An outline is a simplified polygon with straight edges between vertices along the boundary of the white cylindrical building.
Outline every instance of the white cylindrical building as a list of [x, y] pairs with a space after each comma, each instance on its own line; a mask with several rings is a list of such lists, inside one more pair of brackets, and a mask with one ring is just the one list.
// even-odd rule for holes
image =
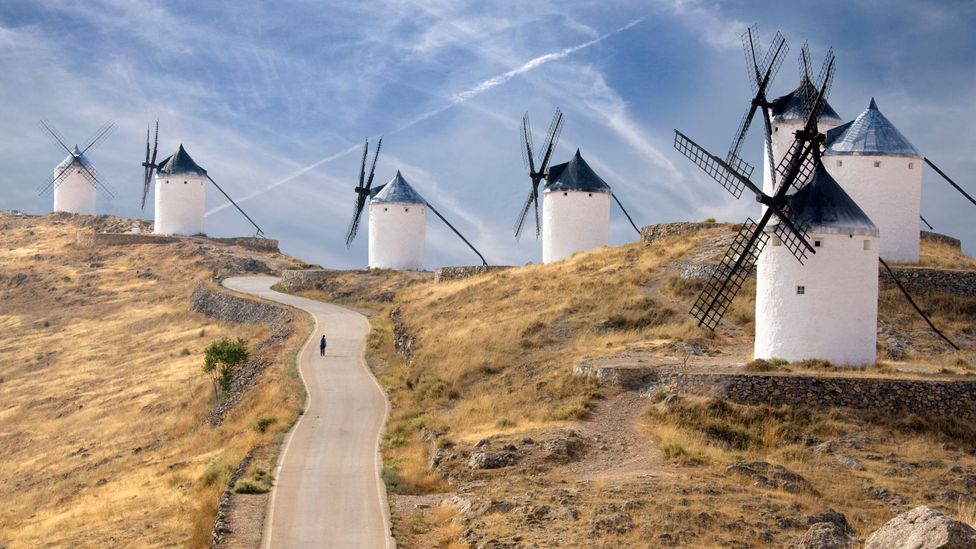
[[426, 202], [407, 182], [398, 171], [395, 177], [389, 182], [376, 190], [369, 202], [369, 219], [368, 264], [370, 268], [381, 268], [401, 270], [422, 270], [424, 266], [424, 253], [426, 233]]
[[549, 263], [569, 257], [575, 253], [608, 245], [611, 190], [610, 186], [592, 170], [577, 151], [569, 162], [550, 167], [546, 186], [543, 192], [542, 236], [543, 240], [542, 263]]
[[853, 121], [827, 133], [828, 146], [823, 161], [828, 170], [841, 186], [869, 216], [881, 232], [880, 255], [883, 259], [894, 262], [915, 263], [919, 262], [920, 234], [920, 210], [923, 157], [918, 151], [877, 108], [873, 97], [868, 108]]
[[[67, 157], [53, 170], [53, 211], [81, 214], [95, 214], [97, 189], [95, 183], [89, 178], [96, 175], [96, 171], [76, 145], [73, 152]], [[86, 169], [91, 172], [91, 177], [86, 173]]]
[[154, 223], [154, 233], [165, 235], [180, 235], [189, 236], [203, 233], [207, 172], [193, 161], [181, 144], [177, 152], [160, 163], [155, 176]]
[[817, 168], [809, 184], [796, 193], [791, 202], [798, 222], [807, 226], [809, 240], [816, 250], [802, 265], [773, 233], [772, 226], [766, 226], [769, 240], [759, 258], [757, 270], [754, 358], [768, 359], [779, 358], [791, 361], [822, 359], [838, 365], [859, 366], [874, 363], [876, 359], [878, 288], [878, 255], [879, 231], [867, 215], [827, 172], [822, 165]]
[[[775, 167], [779, 165], [795, 140], [795, 132], [803, 128], [808, 117], [804, 115], [802, 97], [806, 95], [816, 97], [818, 90], [805, 76], [798, 87], [790, 93], [772, 101], [771, 113], [772, 141], [772, 147]], [[821, 112], [817, 119], [819, 131], [823, 133], [843, 123], [843, 121], [833, 108], [825, 101]], [[768, 159], [768, 152], [763, 141], [763, 191], [768, 195], [774, 194]], [[782, 178], [777, 174], [777, 183]]]

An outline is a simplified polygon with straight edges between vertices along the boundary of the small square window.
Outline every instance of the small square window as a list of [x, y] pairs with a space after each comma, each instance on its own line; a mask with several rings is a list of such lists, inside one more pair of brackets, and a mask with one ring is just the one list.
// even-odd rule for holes
[[842, 160], [838, 160], [836, 164], [839, 167], [841, 167], [843, 164]]
[[874, 161], [874, 167], [879, 167], [881, 166], [881, 162], [879, 161]]
[[384, 211], [388, 211], [388, 207], [384, 207]]
[[910, 169], [914, 169], [914, 162], [909, 162], [908, 168]]
[[564, 194], [563, 192], [564, 196], [568, 196], [568, 192], [564, 192]]
[[406, 211], [404, 212], [409, 212], [409, 208], [408, 207], [404, 209]]
[[797, 295], [805, 295], [805, 286], [799, 285], [796, 287], [796, 291]]
[[863, 249], [866, 250], [871, 250], [871, 241], [866, 239], [863, 242]]
[[814, 246], [815, 248], [819, 248], [822, 247], [822, 241], [820, 240], [814, 240]]

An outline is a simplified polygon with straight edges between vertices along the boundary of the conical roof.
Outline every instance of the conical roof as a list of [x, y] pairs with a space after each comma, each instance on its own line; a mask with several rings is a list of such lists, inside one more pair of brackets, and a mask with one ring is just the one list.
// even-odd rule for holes
[[601, 192], [611, 193], [611, 187], [598, 175], [594, 172], [581, 156], [578, 148], [576, 153], [569, 162], [549, 167], [547, 189], [562, 191]]
[[78, 146], [79, 145], [75, 145], [73, 150], [63, 161], [58, 164], [58, 168], [70, 165], [75, 162], [77, 162], [91, 169], [91, 165]]
[[921, 157], [919, 152], [879, 110], [873, 97], [868, 108], [854, 120], [827, 133], [828, 148], [826, 155], [867, 155]]
[[207, 176], [207, 171], [198, 165], [189, 155], [181, 144], [177, 152], [173, 155], [165, 159], [158, 164], [158, 172], [172, 175], [190, 173], [203, 176]]
[[[807, 116], [804, 112], [801, 98], [805, 95], [816, 97], [819, 91], [808, 78], [804, 76], [799, 86], [791, 92], [772, 101], [771, 113], [774, 121], [779, 122], [791, 120], [805, 120]], [[839, 123], [843, 121], [825, 99], [822, 111], [817, 121]]]
[[810, 182], [793, 195], [790, 201], [790, 206], [795, 213], [795, 218], [799, 225], [805, 226], [812, 231], [853, 233], [879, 236], [878, 229], [868, 216], [842, 188], [820, 162], [815, 170]]
[[395, 176], [387, 183], [375, 189], [371, 193], [371, 203], [401, 203], [426, 204], [426, 202], [402, 176], [399, 169]]

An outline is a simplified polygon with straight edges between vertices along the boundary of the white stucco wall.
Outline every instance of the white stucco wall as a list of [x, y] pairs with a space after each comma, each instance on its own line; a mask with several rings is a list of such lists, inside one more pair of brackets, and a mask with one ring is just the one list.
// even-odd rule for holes
[[608, 245], [609, 236], [610, 192], [553, 191], [546, 189], [543, 194], [543, 217], [542, 221], [543, 255], [543, 263], [549, 263], [566, 258], [577, 252]]
[[[792, 361], [819, 358], [840, 365], [856, 366], [874, 363], [876, 359], [878, 284], [878, 238], [870, 235], [843, 233], [826, 234], [821, 232], [811, 232], [811, 242], [821, 240], [821, 247], [801, 265], [784, 245], [775, 245], [773, 234], [761, 255], [757, 267], [757, 286], [754, 354], [756, 358], [780, 358]], [[804, 294], [798, 295], [797, 286], [804, 286]], [[864, 249], [865, 240], [869, 242], [869, 250]]]
[[917, 263], [919, 259], [920, 235], [920, 208], [923, 159], [902, 156], [828, 155], [823, 158], [826, 169], [865, 212], [879, 229], [881, 237], [880, 250], [881, 257], [887, 261], [907, 263]]
[[155, 177], [154, 222], [154, 233], [159, 234], [188, 236], [204, 232], [203, 220], [205, 211], [206, 178], [192, 174], [176, 174], [171, 176], [157, 173]]
[[368, 264], [370, 268], [385, 268], [401, 270], [422, 270], [424, 266], [424, 253], [426, 233], [426, 208], [425, 204], [407, 203], [370, 203], [369, 211]]
[[[801, 128], [806, 121], [794, 120], [779, 122], [772, 121], [773, 134], [772, 145], [774, 159], [774, 165], [778, 166], [795, 140], [795, 132]], [[774, 191], [771, 180], [767, 150], [763, 139], [762, 144], [763, 151], [763, 192], [770, 196]], [[832, 120], [818, 120], [818, 129], [822, 133], [837, 126], [836, 122]], [[781, 182], [781, 177], [777, 173], [777, 183]], [[765, 206], [761, 206], [761, 212], [765, 213]], [[762, 123], [761, 119], [756, 121]]]
[[[69, 172], [53, 189], [53, 212], [66, 212], [82, 214], [96, 214], [96, 206], [97, 189], [88, 180], [82, 172], [82, 167], [76, 163], [69, 168]], [[57, 177], [61, 170], [62, 164], [53, 170], [53, 177]], [[90, 168], [92, 172], [97, 174], [94, 168]]]

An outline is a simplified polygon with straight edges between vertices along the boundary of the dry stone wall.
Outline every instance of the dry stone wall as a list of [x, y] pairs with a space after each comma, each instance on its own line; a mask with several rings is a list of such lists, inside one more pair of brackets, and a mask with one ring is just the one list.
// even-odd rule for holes
[[462, 266], [444, 267], [436, 269], [434, 275], [434, 282], [437, 283], [452, 280], [457, 280], [496, 270], [502, 270], [512, 268], [509, 266], [488, 266], [481, 265], [477, 266]]
[[256, 301], [218, 290], [205, 283], [200, 283], [191, 294], [191, 306], [193, 310], [215, 319], [247, 324], [269, 324], [273, 330], [277, 330], [289, 324], [293, 317], [289, 309], [266, 302]]
[[732, 230], [736, 225], [725, 223], [687, 222], [676, 222], [651, 225], [643, 227], [641, 231], [641, 242], [647, 246], [661, 239], [676, 236], [688, 236], [696, 234], [704, 229], [719, 227], [726, 227]]
[[800, 405], [818, 408], [843, 407], [895, 414], [927, 414], [948, 415], [976, 419], [976, 381], [954, 381], [852, 377], [810, 377], [789, 375], [681, 373], [662, 373], [649, 368], [596, 367], [582, 360], [574, 369], [574, 375], [596, 378], [601, 384], [649, 393], [659, 391], [717, 396], [743, 404]]
[[307, 269], [303, 270], [283, 270], [281, 274], [281, 280], [280, 285], [285, 289], [292, 292], [313, 289], [320, 283], [336, 275], [337, 271], [322, 269]]

